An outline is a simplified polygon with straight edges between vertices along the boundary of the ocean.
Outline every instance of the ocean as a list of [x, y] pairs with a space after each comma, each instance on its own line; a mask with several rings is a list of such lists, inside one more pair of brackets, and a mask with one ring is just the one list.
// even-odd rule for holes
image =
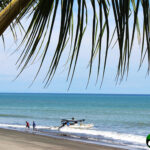
[[[85, 94], [8, 94], [1, 93], [0, 96], [0, 128], [3, 128], [17, 130], [24, 132], [33, 132], [36, 134], [41, 134], [61, 138], [65, 138], [73, 140], [77, 140], [89, 143], [101, 144], [113, 146], [118, 147], [122, 147], [128, 149], [149, 149], [146, 145], [146, 138], [149, 133], [150, 135], [150, 95], [125, 95]], [[61, 119], [70, 119], [73, 117], [76, 119], [85, 119], [85, 124], [93, 124], [94, 126], [90, 129], [75, 129], [67, 127], [62, 128], [58, 131], [55, 127], [61, 125]], [[31, 127], [28, 131], [25, 127], [25, 122], [27, 121], [30, 123]], [[32, 131], [32, 122], [35, 121], [36, 125], [37, 131]]]

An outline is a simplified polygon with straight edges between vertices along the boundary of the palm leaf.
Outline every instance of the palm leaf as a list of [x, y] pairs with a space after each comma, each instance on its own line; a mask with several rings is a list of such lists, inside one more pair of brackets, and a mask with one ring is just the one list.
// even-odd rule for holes
[[[18, 15], [16, 19], [16, 24], [20, 24], [21, 19], [28, 15], [28, 17], [32, 17], [31, 21], [20, 46], [18, 47], [25, 45], [20, 57], [18, 59], [17, 63], [20, 70], [19, 76], [29, 64], [33, 64], [35, 60], [40, 59], [41, 62], [36, 74], [35, 80], [43, 65], [45, 58], [50, 46], [51, 40], [53, 38], [52, 33], [54, 32], [54, 28], [57, 14], [60, 8], [61, 21], [60, 19], [60, 27], [58, 41], [54, 54], [51, 61], [47, 63], [49, 63], [49, 67], [46, 75], [44, 80], [46, 88], [50, 83], [53, 78], [56, 72], [61, 58], [65, 48], [70, 42], [70, 50], [67, 61], [67, 65], [69, 66], [67, 79], [70, 80], [69, 88], [71, 84], [75, 73], [83, 37], [86, 30], [87, 25], [88, 27], [88, 22], [92, 18], [88, 18], [87, 0], [31, 0], [25, 8]], [[101, 75], [101, 84], [103, 83], [106, 67], [107, 62], [107, 58], [110, 46], [115, 35], [117, 35], [116, 43], [119, 47], [119, 54], [118, 67], [117, 71], [116, 78], [122, 80], [125, 74], [128, 75], [129, 68], [130, 62], [130, 58], [132, 51], [135, 37], [134, 37], [137, 32], [137, 37], [139, 44], [142, 38], [140, 68], [147, 53], [148, 59], [148, 72], [150, 69], [150, 47], [149, 43], [150, 21], [150, 17], [149, 0], [90, 0], [92, 8], [93, 14], [92, 20], [91, 43], [92, 46], [91, 51], [91, 56], [89, 62], [89, 70], [88, 85], [91, 75], [93, 66], [93, 62], [98, 54], [97, 77], [96, 82]], [[110, 20], [109, 15], [110, 9], [112, 9], [115, 23], [113, 33], [110, 39]], [[143, 26], [141, 27], [139, 22], [138, 15], [141, 7], [143, 11]], [[10, 0], [7, 0], [0, 2], [0, 10], [3, 10], [10, 2]], [[105, 55], [104, 59], [101, 58], [102, 49], [102, 41], [106, 41], [106, 49], [103, 51]], [[14, 24], [11, 24], [10, 27], [15, 38], [17, 38], [17, 34], [14, 29]], [[132, 32], [130, 32], [131, 25], [130, 22], [131, 18], [133, 21]], [[102, 74], [100, 74], [100, 70], [101, 64], [103, 64]], [[77, 18], [77, 22], [73, 22], [75, 17]], [[106, 33], [106, 39], [104, 39], [104, 33]], [[74, 11], [77, 11], [77, 15], [75, 15]], [[144, 46], [145, 40], [146, 38], [146, 46]], [[144, 29], [141, 32], [140, 28]], [[144, 48], [146, 49], [144, 53]], [[38, 58], [39, 54], [41, 56]], [[104, 61], [102, 63], [101, 59]]]

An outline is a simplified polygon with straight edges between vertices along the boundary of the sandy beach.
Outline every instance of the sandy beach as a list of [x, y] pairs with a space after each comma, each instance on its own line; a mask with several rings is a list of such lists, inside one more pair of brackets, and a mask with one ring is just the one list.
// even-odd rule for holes
[[62, 139], [58, 139], [40, 135], [37, 135], [29, 133], [25, 133], [11, 130], [1, 129], [0, 130], [0, 150], [119, 150], [118, 148], [114, 148], [105, 146], [101, 146], [92, 144], [88, 144], [79, 142], [66, 140]]

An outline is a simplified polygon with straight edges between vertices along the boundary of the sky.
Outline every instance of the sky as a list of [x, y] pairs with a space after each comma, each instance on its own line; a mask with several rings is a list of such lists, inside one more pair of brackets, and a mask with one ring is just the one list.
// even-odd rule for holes
[[[54, 30], [55, 32], [49, 48], [49, 53], [47, 54], [47, 58], [41, 71], [39, 75], [31, 87], [29, 87], [31, 84], [37, 71], [39, 65], [39, 61], [37, 61], [33, 64], [27, 67], [23, 73], [16, 79], [15, 79], [20, 71], [17, 68], [16, 62], [21, 53], [22, 47], [16, 52], [12, 54], [18, 46], [23, 36], [17, 31], [18, 34], [17, 41], [13, 41], [12, 35], [9, 28], [4, 34], [5, 40], [5, 49], [1, 38], [0, 41], [0, 92], [3, 93], [7, 92], [8, 93], [86, 93], [109, 94], [150, 94], [150, 76], [147, 76], [147, 59], [145, 59], [141, 69], [138, 71], [140, 56], [140, 47], [137, 40], [134, 41], [133, 50], [131, 58], [130, 65], [129, 75], [127, 79], [125, 78], [122, 82], [117, 84], [115, 79], [117, 70], [117, 66], [119, 54], [119, 50], [117, 44], [114, 48], [110, 47], [109, 52], [107, 66], [104, 80], [103, 84], [101, 88], [100, 87], [101, 80], [96, 83], [97, 59], [94, 61], [92, 73], [88, 87], [86, 88], [87, 83], [88, 79], [89, 68], [87, 68], [90, 57], [91, 43], [92, 21], [92, 9], [88, 3], [89, 20], [87, 30], [85, 34], [82, 42], [81, 49], [77, 66], [73, 81], [69, 90], [68, 91], [69, 84], [66, 80], [67, 78], [68, 68], [65, 67], [66, 59], [68, 55], [69, 49], [69, 43], [66, 47], [57, 71], [51, 83], [48, 88], [44, 88], [43, 80], [46, 74], [49, 63], [49, 58], [51, 58], [56, 46], [56, 42], [58, 38], [59, 28], [59, 23], [60, 17], [58, 14]], [[114, 19], [110, 11], [110, 16], [111, 32], [113, 31], [114, 23]], [[26, 18], [22, 20], [22, 21], [26, 28], [29, 24], [29, 20]], [[104, 39], [102, 49], [105, 49], [105, 41]], [[141, 21], [142, 19], [141, 11], [139, 15]], [[99, 78], [101, 79], [102, 75], [102, 71]], [[132, 28], [132, 19], [130, 25]], [[107, 35], [104, 33], [104, 37]], [[74, 22], [77, 20], [75, 18]], [[114, 36], [114, 41], [116, 40]], [[102, 55], [104, 56], [104, 52]]]

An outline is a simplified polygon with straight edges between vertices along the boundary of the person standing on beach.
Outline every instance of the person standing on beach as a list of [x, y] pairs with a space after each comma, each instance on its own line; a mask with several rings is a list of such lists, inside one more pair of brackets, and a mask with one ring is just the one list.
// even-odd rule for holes
[[33, 122], [33, 130], [35, 130], [36, 125], [34, 121]]
[[70, 124], [70, 123], [68, 122], [66, 123], [69, 128]]
[[26, 121], [26, 128], [30, 129], [28, 128], [30, 128], [29, 122]]

